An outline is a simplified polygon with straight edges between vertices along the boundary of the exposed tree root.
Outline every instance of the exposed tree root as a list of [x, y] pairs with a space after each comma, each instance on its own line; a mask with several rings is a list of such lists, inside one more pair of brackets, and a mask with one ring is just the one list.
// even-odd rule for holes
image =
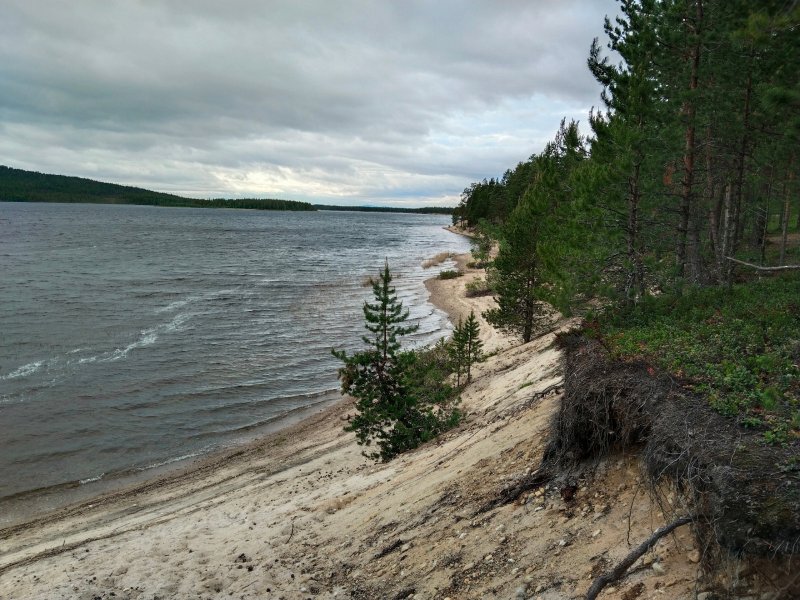
[[553, 420], [542, 460], [535, 472], [513, 481], [477, 510], [475, 515], [515, 501], [527, 491], [566, 477], [590, 463], [619, 450], [638, 448], [648, 488], [668, 516], [672, 505], [662, 494], [673, 494], [697, 516], [692, 530], [698, 548], [703, 548], [703, 568], [718, 579], [720, 589], [742, 584], [725, 573], [724, 564], [732, 558], [760, 568], [750, 576], [748, 585], [765, 585], [779, 598], [800, 598], [800, 582], [794, 579], [800, 546], [800, 444], [792, 443], [781, 446], [765, 446], [761, 434], [741, 428], [734, 421], [713, 411], [704, 398], [697, 397], [667, 374], [659, 372], [646, 363], [616, 361], [598, 341], [573, 332], [558, 336], [558, 342], [565, 350], [564, 398]]
[[646, 540], [629, 553], [627, 556], [610, 571], [597, 578], [589, 589], [586, 595], [586, 600], [595, 600], [605, 586], [617, 581], [625, 575], [626, 571], [662, 537], [672, 532], [677, 528], [693, 521], [694, 515], [687, 515], [676, 520], [658, 529]]

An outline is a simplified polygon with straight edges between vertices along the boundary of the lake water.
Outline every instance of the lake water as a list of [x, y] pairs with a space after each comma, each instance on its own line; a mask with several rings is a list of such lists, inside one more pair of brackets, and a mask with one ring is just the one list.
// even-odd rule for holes
[[335, 212], [304, 213], [127, 206], [0, 203], [0, 499], [27, 497], [31, 491], [76, 487], [148, 470], [233, 444], [296, 410], [330, 399], [335, 393], [338, 361], [330, 355], [330, 347], [359, 349], [363, 326], [361, 305], [372, 293], [362, 282], [388, 259], [399, 295], [420, 327], [412, 343], [429, 343], [450, 331], [445, 315], [428, 304], [423, 281], [452, 263], [424, 270], [420, 263], [442, 251], [465, 252], [468, 241], [443, 229], [449, 216]]

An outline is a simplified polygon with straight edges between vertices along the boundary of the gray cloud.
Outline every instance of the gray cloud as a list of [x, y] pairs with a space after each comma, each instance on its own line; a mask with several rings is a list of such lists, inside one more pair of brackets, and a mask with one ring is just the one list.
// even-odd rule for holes
[[555, 130], [562, 115], [581, 119], [600, 94], [584, 64], [591, 39], [602, 33], [603, 15], [614, 10], [613, 0], [484, 1], [229, 1], [85, 0], [79, 3], [5, 0], [0, 9], [0, 163], [43, 171], [73, 174], [199, 196], [275, 196], [335, 202], [452, 202], [471, 180], [497, 174], [539, 149]]

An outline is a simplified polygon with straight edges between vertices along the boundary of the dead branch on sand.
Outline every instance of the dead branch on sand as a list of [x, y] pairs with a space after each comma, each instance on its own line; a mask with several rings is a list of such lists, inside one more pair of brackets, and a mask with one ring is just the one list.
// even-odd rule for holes
[[694, 515], [686, 515], [658, 529], [646, 540], [632, 551], [612, 570], [597, 578], [589, 589], [586, 595], [586, 600], [595, 600], [605, 586], [617, 581], [625, 574], [629, 567], [633, 565], [640, 557], [653, 547], [660, 538], [670, 533], [677, 528], [691, 522], [695, 519]]

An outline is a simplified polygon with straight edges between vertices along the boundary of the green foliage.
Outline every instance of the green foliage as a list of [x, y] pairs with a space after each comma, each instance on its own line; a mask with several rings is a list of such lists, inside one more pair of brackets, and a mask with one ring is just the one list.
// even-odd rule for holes
[[345, 351], [331, 350], [345, 365], [338, 371], [343, 393], [355, 397], [357, 413], [345, 430], [355, 432], [358, 444], [369, 447], [375, 445], [377, 450], [364, 451], [364, 455], [373, 459], [387, 460], [430, 439], [458, 421], [459, 416], [454, 407], [454, 391], [446, 383], [447, 350], [437, 348], [415, 352], [401, 350], [400, 337], [416, 331], [417, 326], [404, 325], [408, 318], [408, 312], [397, 298], [388, 263], [373, 284], [374, 302], [364, 302], [363, 310], [367, 335], [361, 337], [368, 349], [348, 356]]
[[445, 280], [457, 278], [463, 276], [463, 272], [459, 270], [443, 270], [438, 274], [438, 279]]
[[[475, 182], [465, 189], [455, 214], [473, 226], [484, 220], [499, 228], [498, 236], [507, 255], [525, 244], [536, 256], [535, 293], [518, 287], [513, 292], [534, 295], [564, 313], [592, 298], [629, 308], [655, 292], [678, 292], [702, 285], [731, 283], [744, 268], [727, 260], [731, 256], [763, 264], [797, 263], [789, 233], [800, 227], [800, 110], [800, 8], [776, 2], [754, 3], [717, 0], [668, 2], [620, 0], [617, 17], [605, 21], [604, 30], [609, 41], [606, 55], [597, 40], [591, 47], [587, 65], [602, 88], [603, 106], [588, 116], [592, 132], [588, 158], [576, 132], [563, 125], [543, 152], [507, 171], [503, 177]], [[513, 240], [513, 220], [526, 220], [530, 241]], [[502, 306], [494, 316], [502, 321], [514, 313]], [[508, 275], [498, 270], [494, 279], [499, 289]], [[777, 231], [779, 240], [767, 235]]]
[[467, 382], [471, 382], [471, 367], [474, 363], [483, 361], [483, 343], [480, 339], [480, 329], [479, 324], [473, 311], [471, 311], [469, 316], [463, 326], [461, 335], [464, 351], [463, 353], [466, 370]]
[[499, 251], [489, 271], [498, 306], [484, 315], [493, 326], [519, 336], [524, 343], [530, 341], [535, 331], [551, 317], [550, 305], [567, 312], [579, 284], [581, 268], [578, 253], [582, 242], [584, 225], [576, 218], [578, 208], [571, 182], [585, 157], [583, 141], [578, 132], [577, 123], [563, 121], [555, 140], [547, 145], [543, 153], [533, 159], [536, 176], [502, 229]]
[[457, 386], [461, 386], [461, 379], [462, 373], [466, 377], [465, 382], [469, 383], [471, 379], [471, 368], [474, 363], [483, 361], [483, 343], [480, 339], [480, 327], [473, 310], [469, 316], [465, 322], [460, 319], [454, 330], [451, 342], [448, 347], [448, 351], [452, 366], [457, 376]]
[[547, 316], [538, 294], [540, 263], [536, 248], [538, 240], [533, 233], [538, 222], [536, 214], [531, 205], [526, 203], [518, 206], [504, 230], [504, 238], [501, 242], [499, 252], [493, 263], [490, 271], [497, 307], [484, 313], [484, 317], [495, 327], [521, 337], [523, 342], [530, 341], [535, 329]]
[[484, 279], [478, 278], [468, 282], [465, 286], [465, 297], [476, 297], [489, 295], [493, 293], [492, 286]]
[[621, 357], [642, 359], [668, 371], [685, 381], [690, 388], [707, 398], [711, 406], [720, 413], [738, 418], [743, 426], [766, 428], [765, 437], [772, 441], [785, 441], [792, 431], [800, 435], [800, 320], [800, 276], [788, 276], [722, 288], [699, 289], [680, 297], [664, 297], [650, 300], [633, 310], [612, 316], [602, 329], [602, 334], [610, 349]]
[[475, 228], [474, 236], [471, 240], [471, 253], [475, 261], [478, 265], [487, 265], [490, 261], [490, 254], [494, 244], [494, 239], [498, 237], [499, 232], [498, 228], [490, 225], [485, 219], [481, 219]]

